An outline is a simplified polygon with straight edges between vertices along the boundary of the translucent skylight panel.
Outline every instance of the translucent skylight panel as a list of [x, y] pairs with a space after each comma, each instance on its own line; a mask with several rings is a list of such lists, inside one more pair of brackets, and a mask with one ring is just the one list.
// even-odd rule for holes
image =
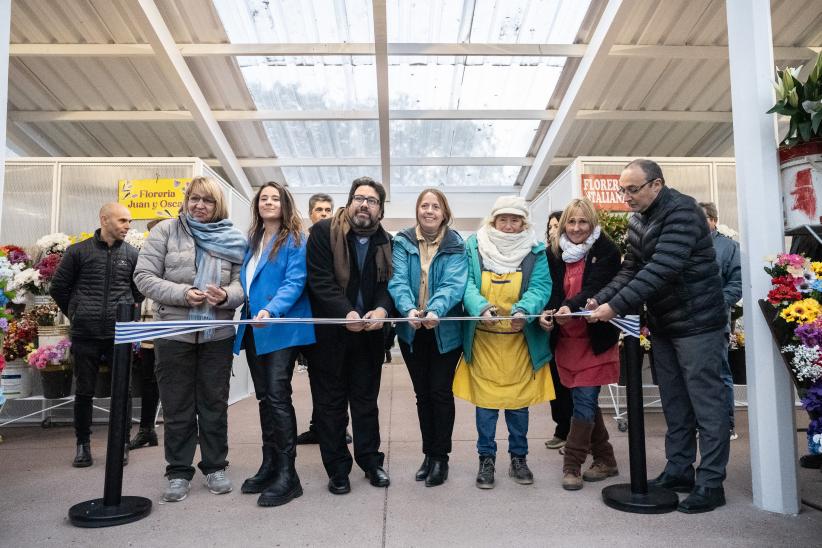
[[389, 0], [387, 4], [388, 42], [457, 43], [573, 43], [590, 2], [586, 0]]
[[381, 170], [379, 166], [336, 166], [308, 167], [298, 166], [296, 167], [285, 167], [281, 168], [289, 186], [293, 188], [314, 188], [318, 191], [330, 187], [341, 187], [347, 189], [357, 177], [368, 176], [379, 181], [381, 177]]
[[521, 169], [521, 166], [391, 166], [391, 181], [392, 187], [434, 187], [443, 186], [454, 187], [477, 186], [513, 186]]
[[545, 58], [517, 57], [511, 65], [488, 62], [478, 65], [459, 63], [445, 63], [440, 61], [453, 58], [428, 58], [430, 62], [424, 64], [414, 63], [401, 56], [391, 56], [389, 60], [389, 100], [391, 109], [545, 109], [563, 70], [565, 58], [549, 57]]
[[525, 157], [535, 137], [539, 124], [538, 120], [395, 120], [390, 123], [391, 154], [393, 158], [418, 157]]
[[301, 43], [324, 42], [374, 42], [371, 0], [214, 0], [214, 4], [222, 20], [231, 43]]
[[260, 57], [240, 58], [241, 69], [249, 90], [259, 110], [273, 109], [278, 110], [341, 110], [358, 109], [373, 110], [377, 109], [376, 88], [376, 74], [373, 57], [347, 58], [356, 59], [357, 63], [328, 64], [329, 59], [321, 57], [290, 57], [273, 59]]
[[283, 121], [281, 122], [263, 122], [264, 128], [274, 150], [278, 156], [288, 158], [379, 158], [378, 122], [374, 121]]

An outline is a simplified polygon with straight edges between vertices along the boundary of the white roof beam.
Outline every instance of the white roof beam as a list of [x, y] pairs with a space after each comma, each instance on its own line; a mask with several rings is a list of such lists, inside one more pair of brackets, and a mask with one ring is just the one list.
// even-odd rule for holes
[[[289, 158], [277, 157], [279, 158], [242, 158], [238, 160], [243, 167], [248, 168], [281, 167], [371, 166], [381, 166], [381, 159], [376, 157], [352, 158], [317, 158], [313, 157], [303, 158], [299, 157]], [[410, 157], [406, 158], [392, 158], [392, 165], [401, 166], [529, 166], [533, 163], [534, 159], [530, 157]], [[574, 159], [570, 158], [554, 158], [551, 164], [559, 166], [568, 165]], [[221, 165], [219, 160], [215, 158], [203, 160], [212, 167]]]
[[387, 29], [387, 21], [385, 0], [372, 0], [372, 7], [374, 30], [375, 63], [377, 92], [377, 104], [379, 116], [378, 125], [380, 148], [382, 182], [387, 194], [386, 200], [390, 199], [390, 172], [391, 168], [390, 141], [389, 100]]
[[581, 60], [557, 110], [557, 115], [550, 125], [535, 155], [535, 161], [525, 177], [520, 194], [528, 200], [532, 199], [546, 175], [553, 159], [570, 131], [582, 103], [584, 88], [592, 81], [604, 72], [604, 67], [608, 60], [608, 53], [622, 26], [633, 6], [632, 0], [609, 0], [592, 35], [588, 49]]
[[[162, 121], [190, 121], [194, 118], [188, 110], [159, 111], [136, 110], [122, 111], [106, 110], [102, 111], [8, 111], [9, 120], [30, 123], [68, 121], [80, 122], [131, 121], [147, 122]], [[379, 111], [355, 110], [344, 111], [326, 110], [214, 110], [213, 115], [218, 122], [265, 121], [350, 120], [379, 120]], [[483, 109], [479, 110], [389, 110], [389, 119], [394, 120], [554, 120], [558, 110], [530, 110], [526, 109], [500, 110]], [[731, 122], [731, 111], [656, 111], [634, 110], [579, 110], [576, 114], [577, 120], [626, 121], [671, 121], [694, 122]]]
[[[394, 56], [416, 56], [421, 55], [444, 56], [538, 56], [582, 57], [588, 48], [587, 44], [534, 44], [392, 43], [387, 45], [387, 54]], [[350, 55], [375, 55], [374, 45], [370, 43], [272, 43], [250, 44], [201, 44], [181, 43], [174, 45], [184, 57], [222, 56], [327, 56]], [[154, 55], [150, 44], [24, 44], [10, 44], [10, 55], [16, 57], [64, 56], [69, 57], [138, 57]], [[727, 46], [690, 45], [686, 46], [658, 45], [613, 45], [609, 55], [618, 57], [728, 59]], [[774, 55], [776, 60], [789, 60], [810, 58], [819, 53], [822, 47], [812, 46], [774, 47]]]
[[180, 52], [154, 0], [138, 0], [140, 10], [134, 10], [155, 53], [155, 57], [172, 86], [177, 89], [202, 136], [220, 162], [230, 182], [241, 194], [250, 199], [253, 194], [251, 186], [219, 124], [212, 113], [203, 93]]

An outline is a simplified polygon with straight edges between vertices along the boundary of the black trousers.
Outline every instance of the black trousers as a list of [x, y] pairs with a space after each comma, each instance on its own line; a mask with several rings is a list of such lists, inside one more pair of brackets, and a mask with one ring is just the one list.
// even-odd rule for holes
[[232, 358], [233, 337], [221, 340], [198, 343], [191, 343], [162, 339], [155, 340], [155, 369], [164, 418], [164, 445], [167, 464], [166, 475], [169, 479], [181, 478], [191, 481], [195, 471], [192, 465], [198, 441], [200, 446], [201, 460], [198, 466], [204, 475], [223, 469], [228, 465], [227, 414]]
[[570, 421], [573, 411], [573, 403], [570, 390], [562, 384], [559, 377], [555, 360], [549, 362], [551, 375], [556, 397], [550, 401], [550, 406], [552, 418], [556, 424], [554, 436], [563, 440], [567, 439], [570, 429]]
[[154, 348], [150, 348], [142, 347], [140, 352], [139, 379], [141, 390], [141, 411], [140, 428], [153, 428], [156, 416], [159, 398], [159, 394], [155, 372], [155, 355]]
[[71, 350], [74, 364], [74, 374], [76, 382], [74, 406], [74, 424], [77, 443], [86, 443], [90, 441], [93, 407], [93, 400], [98, 372], [101, 365], [107, 365], [111, 368], [113, 355], [113, 339], [95, 339], [73, 338]]
[[412, 346], [400, 340], [400, 349], [410, 375], [415, 392], [417, 409], [423, 445], [422, 449], [424, 454], [430, 457], [447, 461], [451, 450], [453, 429], [455, 417], [455, 406], [452, 388], [456, 367], [462, 352], [461, 347], [441, 355], [438, 349], [434, 330], [421, 328], [416, 331]]
[[297, 348], [287, 348], [261, 355], [257, 355], [251, 327], [245, 330], [243, 344], [258, 402], [263, 446], [274, 448], [276, 452], [286, 454], [291, 457], [296, 456], [296, 441], [297, 433], [296, 416], [292, 401], [292, 379], [294, 364], [298, 350]]
[[367, 471], [383, 464], [384, 454], [380, 452], [379, 411], [377, 403], [384, 355], [381, 332], [367, 332], [353, 333], [336, 326], [332, 329], [317, 327], [318, 342], [307, 349], [308, 369], [314, 407], [314, 423], [317, 432], [323, 463], [329, 478], [346, 476], [351, 472], [353, 461], [346, 442], [347, 411], [350, 405], [354, 453], [354, 459], [360, 468]]

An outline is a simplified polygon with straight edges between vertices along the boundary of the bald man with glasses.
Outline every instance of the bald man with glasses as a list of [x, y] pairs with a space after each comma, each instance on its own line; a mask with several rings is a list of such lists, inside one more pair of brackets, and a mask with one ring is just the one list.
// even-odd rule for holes
[[[643, 304], [647, 306], [656, 373], [667, 427], [665, 445], [667, 463], [663, 472], [649, 484], [691, 494], [679, 504], [678, 510], [687, 513], [707, 512], [725, 504], [723, 484], [729, 452], [729, 421], [724, 384], [721, 376], [727, 316], [713, 240], [704, 214], [694, 199], [666, 186], [661, 169], [654, 161], [639, 159], [627, 164], [620, 177], [620, 194], [633, 212], [629, 222], [628, 237], [629, 248], [620, 271], [613, 281], [588, 302], [588, 308], [593, 310], [590, 321], [608, 321], [615, 316], [638, 312]], [[697, 448], [696, 432], [699, 436], [700, 464], [694, 473]]]

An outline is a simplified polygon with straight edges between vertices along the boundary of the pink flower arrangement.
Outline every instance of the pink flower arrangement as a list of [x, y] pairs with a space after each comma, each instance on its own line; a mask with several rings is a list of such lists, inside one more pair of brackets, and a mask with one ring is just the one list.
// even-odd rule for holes
[[71, 342], [67, 339], [63, 339], [56, 344], [43, 346], [29, 353], [26, 359], [29, 365], [37, 369], [43, 369], [49, 365], [57, 365], [68, 360], [69, 350], [71, 346]]
[[41, 281], [45, 283], [50, 282], [54, 276], [62, 258], [62, 254], [57, 253], [53, 253], [45, 256], [35, 265], [35, 269], [39, 272]]

